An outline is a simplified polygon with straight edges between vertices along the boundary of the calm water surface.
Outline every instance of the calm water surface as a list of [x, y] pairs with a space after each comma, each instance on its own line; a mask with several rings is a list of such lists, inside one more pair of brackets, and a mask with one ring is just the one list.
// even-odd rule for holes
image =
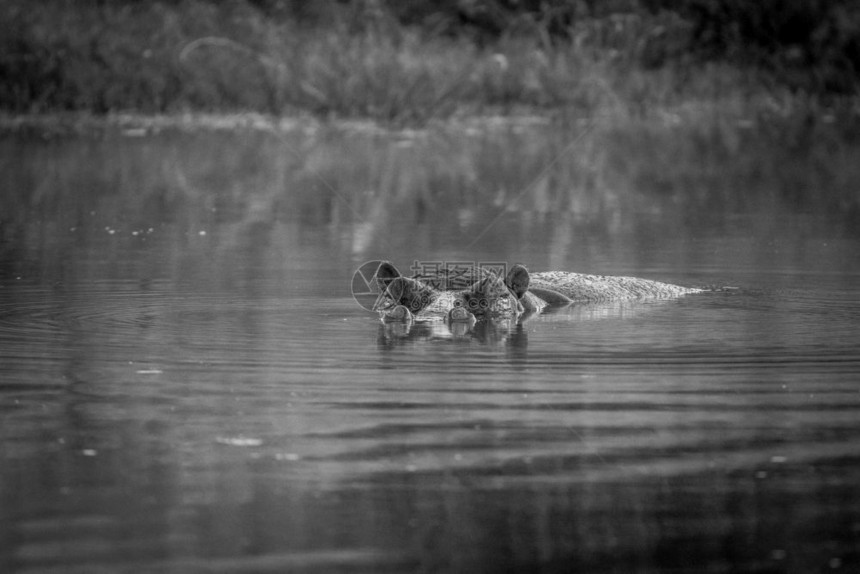
[[[574, 572], [860, 572], [860, 236], [831, 216], [799, 214], [777, 200], [747, 204], [745, 188], [716, 210], [711, 189], [691, 189], [679, 196], [642, 191], [598, 167], [615, 165], [597, 141], [576, 144], [539, 126], [393, 135], [310, 128], [280, 135], [228, 132], [103, 134], [45, 141], [13, 135], [0, 139], [4, 185], [0, 218], [0, 572]], [[414, 261], [509, 261], [545, 269], [639, 276], [685, 284], [735, 287], [676, 300], [575, 306], [516, 325], [480, 326], [467, 334], [436, 326], [385, 328], [350, 296], [353, 273], [365, 260], [392, 259], [404, 270]]]

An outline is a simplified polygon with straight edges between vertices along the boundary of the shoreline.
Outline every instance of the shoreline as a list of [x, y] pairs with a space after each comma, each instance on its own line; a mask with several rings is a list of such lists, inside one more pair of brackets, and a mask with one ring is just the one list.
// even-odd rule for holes
[[694, 130], [706, 130], [715, 124], [743, 131], [753, 130], [760, 125], [787, 125], [827, 126], [848, 135], [860, 129], [860, 96], [843, 98], [835, 105], [823, 105], [817, 101], [794, 97], [786, 100], [754, 98], [741, 102], [734, 100], [725, 101], [716, 95], [713, 99], [683, 99], [673, 105], [660, 105], [634, 116], [627, 108], [585, 111], [559, 107], [550, 109], [522, 106], [514, 110], [485, 108], [481, 111], [462, 110], [444, 117], [432, 118], [417, 124], [383, 121], [369, 117], [320, 116], [306, 111], [281, 115], [249, 111], [154, 113], [121, 111], [98, 114], [83, 110], [58, 112], [16, 113], [0, 110], [0, 135], [29, 133], [49, 137], [102, 134], [108, 131], [119, 131], [130, 137], [148, 135], [168, 130], [188, 132], [201, 131], [241, 131], [274, 133], [313, 132], [325, 128], [334, 128], [347, 132], [404, 135], [423, 133], [433, 129], [465, 131], [506, 128], [523, 129], [554, 124], [593, 128], [622, 129], [645, 125], [673, 130], [682, 126]]
[[100, 115], [82, 111], [27, 114], [13, 114], [0, 111], [0, 134], [38, 133], [47, 136], [70, 136], [102, 133], [117, 130], [130, 137], [150, 135], [168, 130], [191, 131], [243, 131], [276, 133], [313, 132], [325, 127], [333, 127], [350, 132], [389, 134], [411, 134], [424, 132], [435, 127], [448, 128], [456, 126], [466, 129], [475, 128], [514, 127], [523, 128], [551, 124], [553, 114], [524, 113], [508, 114], [467, 114], [431, 120], [420, 126], [404, 126], [390, 125], [371, 119], [341, 118], [336, 117], [322, 118], [307, 114], [277, 116], [255, 112], [183, 112], [175, 114], [150, 114], [135, 112], [119, 112]]
[[203, 129], [217, 131], [230, 130], [277, 131], [292, 131], [314, 122], [313, 118], [300, 116], [276, 118], [255, 112], [245, 113], [218, 113], [186, 112], [175, 114], [149, 114], [134, 112], [119, 112], [100, 115], [81, 111], [74, 112], [56, 112], [29, 114], [0, 113], [0, 133], [38, 132], [50, 136], [85, 135], [91, 133], [99, 133], [110, 130], [119, 130], [129, 136], [144, 135], [170, 129], [177, 129], [185, 131], [194, 131]]

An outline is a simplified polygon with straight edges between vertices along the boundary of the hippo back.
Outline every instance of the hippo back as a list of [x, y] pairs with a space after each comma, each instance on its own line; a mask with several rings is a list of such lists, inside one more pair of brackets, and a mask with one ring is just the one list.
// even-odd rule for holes
[[582, 302], [587, 301], [596, 302], [620, 299], [667, 298], [701, 292], [701, 289], [691, 288], [639, 278], [619, 276], [601, 276], [559, 271], [530, 273], [529, 291], [546, 301], [553, 294], [566, 298], [573, 302]]

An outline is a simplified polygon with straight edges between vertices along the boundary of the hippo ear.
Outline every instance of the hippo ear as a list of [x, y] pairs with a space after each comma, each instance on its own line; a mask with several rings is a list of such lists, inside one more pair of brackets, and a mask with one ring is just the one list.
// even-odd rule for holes
[[392, 306], [401, 305], [406, 306], [412, 313], [418, 313], [433, 301], [438, 294], [432, 287], [412, 278], [397, 277], [391, 279], [385, 291], [381, 293], [374, 306], [374, 310], [384, 310]]
[[521, 299], [528, 289], [530, 280], [528, 270], [522, 265], [516, 264], [512, 266], [505, 279], [505, 283], [510, 290], [515, 294], [518, 299]]
[[375, 274], [376, 281], [380, 291], [384, 291], [386, 289], [393, 279], [401, 276], [400, 272], [388, 261], [382, 261], [379, 265]]

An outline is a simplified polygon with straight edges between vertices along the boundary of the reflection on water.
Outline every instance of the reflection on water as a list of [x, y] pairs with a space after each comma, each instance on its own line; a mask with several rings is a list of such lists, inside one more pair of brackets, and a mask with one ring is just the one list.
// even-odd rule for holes
[[[801, 215], [778, 193], [734, 201], [717, 211], [708, 191], [662, 193], [614, 171], [620, 150], [605, 133], [578, 141], [541, 125], [392, 135], [312, 128], [284, 134], [206, 132], [127, 138], [119, 134], [46, 141], [7, 137], [0, 142], [4, 179], [0, 240], [0, 572], [274, 571], [667, 571], [855, 571], [860, 565], [860, 351], [860, 260], [856, 233], [828, 214]], [[397, 260], [521, 261], [533, 268], [634, 275], [686, 284], [738, 287], [671, 300], [577, 305], [516, 324], [480, 324], [470, 331], [438, 324], [382, 325], [348, 293], [353, 272], [363, 261], [380, 258]]]

